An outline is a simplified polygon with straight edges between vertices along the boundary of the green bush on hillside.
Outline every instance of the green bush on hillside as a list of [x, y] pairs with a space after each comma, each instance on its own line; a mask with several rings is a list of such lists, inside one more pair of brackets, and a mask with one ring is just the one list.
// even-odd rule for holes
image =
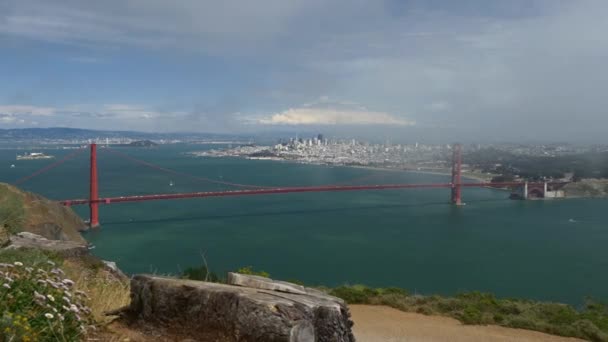
[[269, 278], [270, 276], [271, 275], [267, 272], [263, 271], [255, 271], [252, 266], [247, 266], [239, 269], [235, 272], [237, 273], [249, 275], [254, 275]]
[[209, 271], [206, 266], [203, 265], [198, 267], [190, 267], [185, 269], [182, 273], [182, 278], [193, 280], [205, 281], [214, 282], [221, 282], [221, 279], [214, 273]]

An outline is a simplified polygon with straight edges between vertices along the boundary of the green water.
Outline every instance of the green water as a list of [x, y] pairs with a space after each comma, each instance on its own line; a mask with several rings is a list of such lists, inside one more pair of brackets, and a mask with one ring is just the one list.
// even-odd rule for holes
[[[465, 207], [456, 208], [447, 204], [449, 193], [444, 189], [429, 190], [398, 190], [355, 192], [293, 194], [116, 204], [100, 208], [102, 229], [84, 235], [95, 246], [94, 253], [105, 259], [114, 260], [126, 272], [150, 272], [175, 274], [187, 267], [201, 264], [200, 252], [204, 252], [212, 270], [219, 273], [249, 265], [282, 279], [297, 279], [309, 284], [337, 285], [361, 283], [373, 286], [397, 286], [425, 294], [449, 294], [472, 290], [488, 291], [504, 297], [522, 297], [579, 304], [586, 295], [608, 301], [608, 200], [586, 199], [546, 201], [509, 201], [505, 192], [486, 189], [464, 189]], [[365, 182], [381, 183], [404, 182], [415, 183], [448, 181], [445, 176], [294, 164], [268, 161], [192, 158], [180, 153], [209, 147], [180, 145], [148, 149], [122, 149], [128, 154], [174, 169], [211, 178], [221, 178], [241, 183], [271, 185], [315, 185], [336, 183], [371, 175]], [[226, 186], [211, 185], [165, 174], [118, 159], [102, 150], [99, 158], [100, 190], [101, 196], [109, 196], [230, 189]], [[42, 176], [24, 183], [23, 187], [52, 198], [86, 198], [88, 190], [88, 166], [85, 154]], [[0, 150], [0, 180], [10, 182], [49, 163], [49, 161], [15, 161], [15, 150]], [[77, 212], [87, 218], [87, 207], [76, 207]], [[70, 151], [47, 151], [59, 157]]]

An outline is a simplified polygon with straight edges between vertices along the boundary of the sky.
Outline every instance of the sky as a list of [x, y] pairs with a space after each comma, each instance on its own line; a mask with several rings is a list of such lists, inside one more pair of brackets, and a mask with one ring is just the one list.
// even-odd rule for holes
[[608, 142], [608, 66], [608, 1], [602, 0], [385, 0], [259, 0], [255, 1], [157, 0], [0, 0], [0, 128], [56, 127], [173, 132], [255, 133], [272, 131], [329, 133], [394, 138], [494, 141], [524, 140]]

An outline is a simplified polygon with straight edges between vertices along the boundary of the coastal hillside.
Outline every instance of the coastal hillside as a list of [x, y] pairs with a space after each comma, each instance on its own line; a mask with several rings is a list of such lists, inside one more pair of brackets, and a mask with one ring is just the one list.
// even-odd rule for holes
[[567, 197], [608, 197], [608, 179], [584, 179], [577, 182], [567, 184], [564, 188]]
[[21, 190], [11, 185], [4, 183], [0, 183], [0, 227], [12, 234], [19, 232], [30, 232], [44, 237], [51, 240], [60, 240], [77, 242], [82, 244], [86, 244], [85, 240], [78, 232], [86, 229], [86, 225], [82, 219], [72, 210], [39, 195]]

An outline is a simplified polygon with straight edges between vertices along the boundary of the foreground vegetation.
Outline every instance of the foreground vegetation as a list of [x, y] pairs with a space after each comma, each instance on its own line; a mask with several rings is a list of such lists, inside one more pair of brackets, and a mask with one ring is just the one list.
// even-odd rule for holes
[[[107, 322], [104, 313], [127, 305], [129, 301], [128, 283], [109, 273], [96, 258], [63, 259], [51, 253], [34, 250], [0, 250], [0, 310], [0, 341], [77, 341], [95, 335], [95, 327]], [[575, 337], [593, 341], [608, 341], [608, 306], [590, 300], [579, 310], [564, 304], [517, 299], [500, 299], [491, 294], [475, 292], [465, 293], [452, 297], [412, 295], [400, 288], [374, 288], [356, 285], [322, 289], [330, 294], [343, 299], [350, 304], [386, 305], [403, 311], [432, 315], [440, 315], [454, 318], [465, 324], [494, 325], [532, 330], [569, 337]], [[219, 277], [202, 266], [185, 269], [181, 278], [225, 282]], [[243, 267], [236, 272], [269, 277], [268, 273], [255, 270], [251, 267]]]
[[101, 262], [95, 258], [64, 259], [54, 254], [31, 249], [29, 250], [0, 250], [0, 341], [78, 341], [94, 334], [97, 326], [106, 320], [104, 312], [122, 307], [128, 303], [129, 297], [128, 284], [105, 270]]
[[577, 310], [569, 305], [518, 299], [498, 299], [492, 294], [476, 292], [464, 293], [452, 297], [410, 295], [407, 291], [397, 288], [370, 288], [365, 286], [358, 285], [354, 286], [343, 286], [327, 290], [330, 294], [343, 299], [350, 304], [386, 305], [403, 311], [421, 313], [427, 315], [440, 315], [455, 318], [465, 324], [487, 325], [491, 324], [507, 327], [533, 330], [561, 336], [582, 338], [593, 341], [608, 341], [608, 306], [592, 301], [588, 301], [582, 310]]

